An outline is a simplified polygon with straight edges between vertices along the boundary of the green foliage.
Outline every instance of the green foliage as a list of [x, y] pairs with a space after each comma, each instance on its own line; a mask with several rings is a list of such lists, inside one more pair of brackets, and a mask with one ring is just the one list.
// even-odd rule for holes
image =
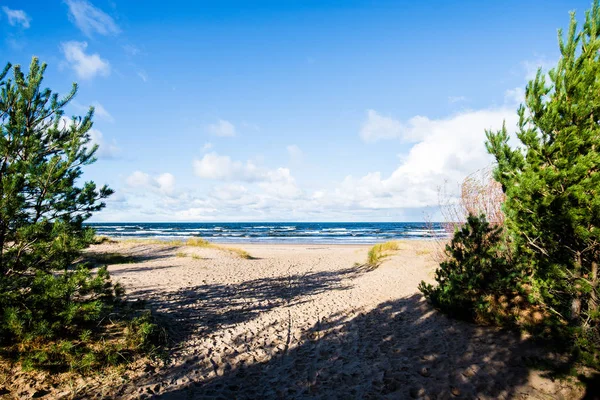
[[392, 252], [397, 251], [400, 249], [398, 242], [394, 241], [390, 241], [374, 245], [369, 251], [367, 258], [367, 265], [374, 268], [379, 266], [385, 258], [390, 256]]
[[[82, 167], [93, 163], [97, 146], [92, 145], [89, 133], [92, 126], [93, 108], [83, 117], [64, 118], [63, 109], [76, 94], [77, 86], [73, 85], [71, 92], [62, 98], [41, 86], [46, 66], [33, 57], [28, 74], [22, 72], [20, 66], [7, 66], [0, 75], [0, 355], [20, 360], [25, 367], [85, 371], [130, 360], [133, 355], [151, 349], [150, 341], [157, 339], [156, 327], [148, 316], [139, 319], [118, 300], [123, 288], [112, 284], [106, 267], [99, 268], [94, 275], [87, 266], [76, 262], [82, 249], [94, 242], [94, 231], [83, 226], [83, 222], [106, 205], [101, 201], [113, 193], [107, 186], [99, 188], [92, 182], [82, 182]], [[12, 68], [12, 78], [7, 77]]]
[[[493, 177], [501, 184], [506, 197], [503, 209], [505, 216], [504, 232], [508, 246], [504, 246], [499, 230], [490, 227], [480, 218], [470, 217], [466, 225], [456, 233], [448, 249], [448, 260], [441, 264], [436, 276], [438, 287], [422, 283], [420, 288], [433, 303], [447, 311], [471, 318], [484, 318], [502, 324], [515, 322], [535, 333], [573, 346], [575, 354], [588, 365], [599, 366], [600, 334], [600, 313], [598, 305], [598, 264], [600, 260], [600, 80], [600, 6], [596, 0], [587, 14], [582, 29], [578, 30], [574, 14], [566, 38], [559, 30], [559, 47], [561, 56], [556, 67], [550, 70], [547, 77], [539, 70], [535, 78], [526, 87], [525, 103], [518, 108], [519, 121], [516, 135], [521, 144], [511, 148], [507, 127], [495, 132], [487, 132], [487, 149], [498, 161]], [[526, 307], [507, 312], [510, 297], [519, 297]], [[488, 309], [501, 310], [503, 318], [491, 318]], [[526, 295], [525, 303], [520, 295]]]
[[548, 78], [539, 70], [535, 78], [527, 84], [525, 104], [518, 109], [519, 119], [517, 136], [522, 145], [512, 149], [506, 127], [497, 132], [488, 132], [488, 150], [497, 159], [495, 178], [501, 183], [506, 194], [505, 211], [507, 229], [513, 240], [520, 263], [531, 267], [533, 296], [549, 310], [557, 321], [567, 322], [578, 337], [596, 337], [591, 341], [586, 338], [586, 343], [599, 342], [598, 288], [597, 266], [600, 261], [600, 127], [600, 7], [596, 0], [587, 14], [582, 29], [578, 30], [574, 14], [566, 37], [559, 30], [559, 47], [561, 56], [556, 67], [548, 71]]
[[472, 320], [477, 319], [482, 319], [489, 308], [489, 300], [502, 293], [517, 291], [520, 272], [512, 267], [510, 262], [507, 258], [502, 235], [502, 228], [491, 226], [487, 221], [484, 215], [478, 216], [469, 215], [465, 224], [455, 232], [453, 239], [446, 247], [446, 259], [437, 270], [435, 278], [437, 286], [421, 282], [419, 288], [428, 299], [436, 306], [448, 313], [458, 317]]
[[112, 284], [105, 266], [93, 275], [85, 266], [79, 265], [76, 270], [58, 274], [39, 271], [29, 286], [18, 291], [4, 291], [0, 301], [0, 309], [4, 311], [0, 317], [0, 354], [21, 361], [25, 368], [41, 368], [55, 371], [70, 370], [86, 372], [108, 365], [115, 365], [129, 362], [138, 354], [157, 354], [161, 345], [165, 343], [165, 337], [158, 334], [160, 330], [148, 313], [136, 317], [137, 311], [129, 308], [119, 300], [123, 292], [121, 286]]
[[6, 79], [10, 68], [9, 64], [0, 77], [0, 275], [27, 274], [31, 269], [49, 271], [63, 269], [70, 265], [80, 250], [93, 241], [93, 231], [84, 227], [82, 223], [94, 213], [106, 205], [101, 201], [113, 192], [105, 186], [98, 189], [93, 182], [85, 182], [80, 188], [76, 184], [82, 176], [82, 166], [95, 162], [94, 154], [97, 146], [91, 145], [89, 131], [92, 126], [93, 107], [84, 117], [65, 118], [63, 109], [76, 94], [77, 86], [73, 85], [71, 92], [62, 98], [41, 86], [46, 65], [33, 58], [26, 76], [18, 65], [12, 67], [13, 77]]

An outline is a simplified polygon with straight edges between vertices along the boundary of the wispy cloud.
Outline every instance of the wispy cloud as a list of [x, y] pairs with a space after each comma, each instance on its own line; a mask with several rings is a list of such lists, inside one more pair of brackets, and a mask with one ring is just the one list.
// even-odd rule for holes
[[145, 71], [141, 70], [140, 70], [136, 72], [138, 73], [137, 74], [143, 82], [147, 82], [148, 78], [148, 77]]
[[226, 120], [219, 119], [216, 123], [208, 125], [207, 129], [209, 133], [215, 136], [224, 137], [231, 137], [236, 136], [237, 132], [235, 126], [230, 122]]
[[114, 122], [114, 119], [112, 115], [105, 109], [103, 105], [98, 102], [94, 102], [92, 105], [94, 106], [95, 110], [95, 114], [96, 116], [109, 122]]
[[69, 9], [69, 18], [84, 34], [90, 37], [95, 33], [106, 36], [120, 33], [120, 29], [114, 21], [113, 18], [86, 0], [65, 0], [66, 3]]
[[61, 48], [66, 60], [75, 71], [78, 77], [82, 79], [90, 79], [98, 75], [107, 76], [110, 74], [110, 66], [109, 62], [103, 59], [97, 54], [86, 54], [85, 51], [88, 46], [86, 42], [69, 41], [61, 43]]
[[133, 45], [127, 44], [125, 45], [122, 46], [122, 47], [126, 54], [133, 57], [141, 54], [141, 50], [137, 47]]
[[11, 9], [7, 6], [3, 6], [2, 9], [8, 18], [8, 21], [11, 26], [16, 26], [20, 25], [22, 28], [26, 29], [30, 27], [31, 18], [22, 10]]
[[[109, 122], [114, 122], [114, 118], [106, 109], [101, 103], [96, 101], [91, 104], [95, 110], [95, 117], [103, 120]], [[72, 101], [71, 105], [76, 108], [78, 112], [85, 113], [89, 110], [89, 106], [80, 103], [76, 101]]]
[[454, 103], [463, 102], [467, 100], [468, 99], [464, 96], [449, 96], [448, 98], [448, 102], [452, 104]]

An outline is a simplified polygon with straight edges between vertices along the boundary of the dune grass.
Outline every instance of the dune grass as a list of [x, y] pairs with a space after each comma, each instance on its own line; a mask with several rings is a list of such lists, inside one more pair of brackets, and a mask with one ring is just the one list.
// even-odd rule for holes
[[[208, 248], [230, 252], [244, 259], [254, 259], [249, 253], [244, 250], [239, 248], [219, 245], [208, 241], [199, 237], [192, 237], [185, 241], [181, 240], [171, 240], [167, 241], [155, 239], [126, 239], [121, 241], [122, 243], [139, 244], [154, 244], [167, 246], [180, 247], [186, 246], [191, 247]], [[177, 253], [178, 257], [186, 256]]]
[[400, 246], [399, 242], [395, 241], [390, 241], [374, 245], [369, 251], [366, 264], [371, 267], [374, 268], [378, 267], [383, 261], [387, 257], [391, 256], [393, 252], [400, 250]]

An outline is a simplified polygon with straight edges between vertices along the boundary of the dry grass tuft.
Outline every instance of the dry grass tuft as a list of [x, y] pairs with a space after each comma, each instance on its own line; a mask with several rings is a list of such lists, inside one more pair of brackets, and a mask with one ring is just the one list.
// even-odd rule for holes
[[[187, 247], [209, 248], [229, 252], [238, 256], [244, 259], [254, 259], [249, 253], [242, 249], [233, 247], [219, 245], [208, 241], [199, 237], [188, 238], [188, 241], [176, 240], [167, 241], [155, 239], [126, 239], [121, 241], [122, 243], [133, 244], [148, 244], [178, 247], [189, 246]], [[175, 254], [179, 257], [179, 253]]]
[[368, 252], [367, 265], [373, 268], [378, 267], [382, 263], [385, 258], [390, 256], [394, 252], [400, 250], [399, 242], [395, 241], [388, 241], [388, 242], [377, 244], [372, 247]]
[[[438, 200], [443, 220], [442, 225], [448, 237], [452, 237], [457, 229], [465, 223], [469, 213], [478, 216], [484, 213], [488, 222], [494, 226], [502, 226], [504, 222], [504, 215], [502, 211], [502, 205], [505, 199], [505, 195], [500, 184], [493, 177], [493, 165], [468, 175], [461, 184], [458, 198], [448, 192], [446, 187], [438, 188]], [[432, 243], [432, 257], [434, 261], [441, 262], [446, 259], [445, 248], [448, 238], [436, 238]], [[429, 222], [430, 228], [434, 228], [433, 223]]]

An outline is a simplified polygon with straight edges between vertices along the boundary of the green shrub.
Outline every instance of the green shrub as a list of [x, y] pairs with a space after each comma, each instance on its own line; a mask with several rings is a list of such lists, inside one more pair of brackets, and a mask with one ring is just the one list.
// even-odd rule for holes
[[86, 373], [105, 366], [131, 362], [135, 356], [144, 354], [157, 355], [166, 341], [164, 333], [154, 321], [147, 310], [142, 316], [136, 316], [140, 312], [129, 307], [119, 299], [124, 291], [119, 285], [113, 285], [105, 266], [93, 275], [86, 266], [79, 265], [76, 270], [57, 274], [38, 271], [35, 275], [18, 281], [6, 277], [1, 280], [0, 301], [0, 355], [19, 361], [26, 368], [39, 368], [57, 371], [71, 370]]
[[446, 247], [446, 260], [442, 262], [436, 272], [435, 279], [439, 285], [435, 286], [423, 282], [419, 285], [419, 289], [435, 306], [452, 315], [469, 320], [488, 320], [493, 317], [488, 314], [491, 304], [491, 300], [506, 293], [514, 293], [519, 291], [520, 272], [512, 266], [507, 256], [507, 251], [503, 244], [501, 227], [493, 227], [487, 221], [484, 215], [478, 216], [469, 215], [465, 224], [456, 231], [451, 241]]

